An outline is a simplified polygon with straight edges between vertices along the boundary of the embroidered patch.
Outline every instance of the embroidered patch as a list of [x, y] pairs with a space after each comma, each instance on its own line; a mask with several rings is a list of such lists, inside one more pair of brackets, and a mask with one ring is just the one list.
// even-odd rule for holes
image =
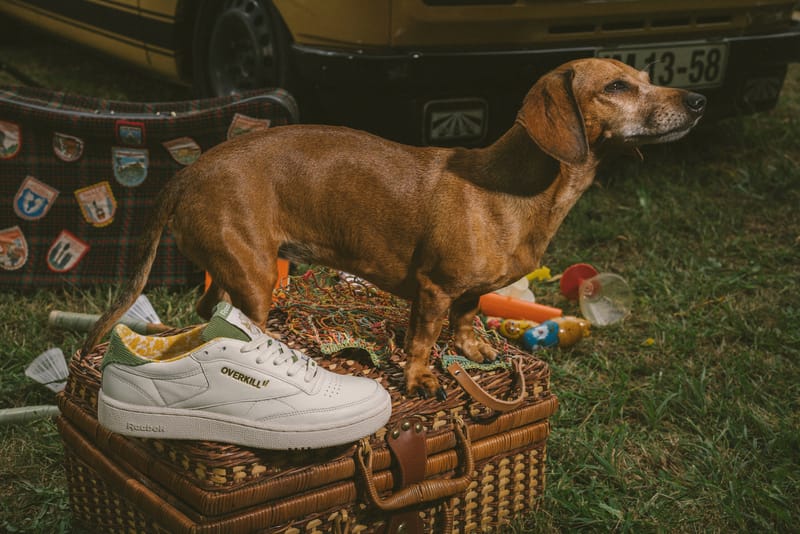
[[0, 159], [10, 159], [17, 155], [21, 146], [21, 138], [20, 127], [16, 124], [4, 121], [0, 121]]
[[112, 147], [112, 157], [114, 176], [119, 183], [127, 187], [134, 187], [139, 185], [144, 181], [147, 176], [149, 161], [149, 153], [147, 149], [142, 149], [118, 147]]
[[272, 122], [268, 119], [261, 119], [250, 117], [236, 112], [227, 131], [227, 139], [231, 139], [238, 136], [254, 131], [261, 130], [268, 128]]
[[84, 145], [83, 140], [77, 137], [57, 132], [54, 132], [52, 143], [53, 149], [56, 156], [63, 161], [68, 162], [73, 162], [79, 160], [83, 153]]
[[202, 151], [200, 146], [190, 137], [183, 137], [167, 141], [162, 143], [175, 161], [180, 164], [185, 166], [190, 164], [197, 160]]
[[47, 263], [49, 268], [53, 271], [59, 273], [67, 272], [75, 267], [90, 249], [90, 245], [66, 230], [62, 230], [59, 235], [51, 246], [47, 254]]
[[117, 205], [112, 189], [108, 181], [105, 181], [83, 188], [76, 190], [74, 193], [84, 217], [86, 221], [96, 227], [103, 227], [112, 224]]
[[27, 220], [37, 220], [44, 217], [53, 205], [57, 196], [59, 195], [59, 191], [42, 182], [31, 176], [27, 176], [21, 185], [14, 199], [14, 211], [21, 218]]
[[28, 256], [28, 247], [23, 233], [19, 226], [14, 226], [0, 231], [0, 268], [11, 271], [21, 268], [27, 262]]
[[145, 126], [143, 122], [128, 121], [124, 120], [120, 120], [116, 122], [116, 133], [118, 142], [125, 145], [132, 146], [142, 146], [145, 142]]

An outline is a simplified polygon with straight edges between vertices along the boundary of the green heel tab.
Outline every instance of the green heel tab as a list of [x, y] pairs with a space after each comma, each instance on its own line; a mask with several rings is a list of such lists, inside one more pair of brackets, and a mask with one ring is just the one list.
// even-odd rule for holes
[[101, 364], [101, 370], [110, 364], [114, 363], [127, 366], [137, 366], [149, 363], [149, 360], [140, 357], [133, 353], [127, 345], [123, 341], [122, 337], [127, 334], [124, 330], [131, 330], [124, 325], [118, 324], [112, 331], [110, 338], [108, 347]]
[[226, 302], [220, 302], [215, 306], [213, 315], [202, 334], [203, 341], [208, 342], [217, 338], [229, 338], [247, 342], [262, 334], [261, 330], [248, 318], [239, 310]]

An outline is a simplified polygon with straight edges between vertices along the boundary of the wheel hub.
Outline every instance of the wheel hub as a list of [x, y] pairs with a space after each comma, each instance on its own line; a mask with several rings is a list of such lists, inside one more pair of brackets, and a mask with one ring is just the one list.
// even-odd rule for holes
[[257, 0], [229, 0], [224, 5], [213, 27], [209, 44], [209, 71], [211, 75], [211, 83], [216, 94], [224, 95], [276, 84], [276, 76], [269, 17], [265, 7]]

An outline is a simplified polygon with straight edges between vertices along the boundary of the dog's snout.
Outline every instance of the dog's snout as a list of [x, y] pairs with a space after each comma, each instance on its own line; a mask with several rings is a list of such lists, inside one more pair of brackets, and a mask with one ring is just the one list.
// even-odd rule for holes
[[706, 104], [707, 100], [703, 95], [696, 93], [691, 92], [686, 95], [684, 100], [687, 107], [690, 111], [696, 114], [701, 114], [705, 109]]

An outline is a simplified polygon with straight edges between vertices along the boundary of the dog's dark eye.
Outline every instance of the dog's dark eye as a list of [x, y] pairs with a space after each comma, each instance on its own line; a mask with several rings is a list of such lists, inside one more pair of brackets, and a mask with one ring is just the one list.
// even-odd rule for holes
[[621, 80], [617, 80], [610, 83], [604, 88], [605, 92], [610, 93], [618, 93], [627, 91], [630, 87], [627, 82]]

